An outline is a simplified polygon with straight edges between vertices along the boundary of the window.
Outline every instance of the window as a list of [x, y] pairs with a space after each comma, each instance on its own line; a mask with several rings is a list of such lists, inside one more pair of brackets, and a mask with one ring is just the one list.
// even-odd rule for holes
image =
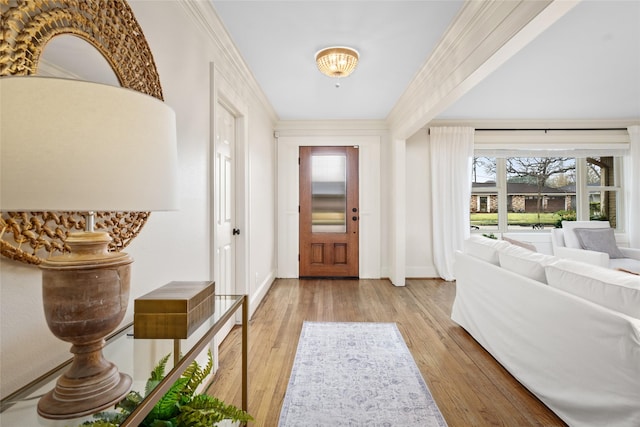
[[542, 230], [557, 227], [562, 220], [609, 220], [612, 227], [616, 227], [618, 220], [620, 187], [618, 183], [617, 172], [620, 159], [615, 157], [591, 157], [585, 158], [563, 157], [475, 157], [472, 164], [472, 193], [470, 205], [471, 228], [475, 230], [498, 231]]

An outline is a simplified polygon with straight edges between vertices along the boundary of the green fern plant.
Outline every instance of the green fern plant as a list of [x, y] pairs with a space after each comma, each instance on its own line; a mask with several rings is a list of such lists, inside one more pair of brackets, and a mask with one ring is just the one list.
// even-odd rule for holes
[[[222, 420], [228, 420], [244, 422], [254, 420], [248, 413], [232, 405], [228, 405], [212, 396], [196, 393], [197, 389], [211, 372], [213, 364], [212, 354], [209, 350], [207, 363], [203, 368], [194, 360], [180, 377], [157, 403], [141, 424], [142, 427], [212, 427]], [[130, 391], [126, 397], [115, 406], [116, 412], [102, 412], [94, 415], [95, 420], [84, 422], [82, 426], [103, 427], [117, 427], [133, 412], [143, 399], [142, 395], [135, 391]], [[151, 373], [145, 387], [145, 396], [149, 394], [162, 380], [165, 376], [165, 368], [170, 355], [166, 355], [158, 363]]]

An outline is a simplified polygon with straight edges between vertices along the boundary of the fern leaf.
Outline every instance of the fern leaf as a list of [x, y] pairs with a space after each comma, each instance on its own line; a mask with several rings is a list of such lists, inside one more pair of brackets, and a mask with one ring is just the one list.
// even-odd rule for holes
[[118, 427], [119, 424], [118, 424], [103, 420], [97, 420], [93, 421], [86, 421], [80, 425], [82, 425], [82, 426], [103, 427]]
[[147, 427], [177, 427], [175, 420], [155, 420]]
[[195, 378], [194, 391], [201, 384], [205, 381], [205, 380], [210, 374], [212, 370], [213, 364], [213, 359], [212, 354], [210, 349], [208, 352], [208, 360], [207, 364], [204, 368], [199, 371], [197, 377]]
[[163, 357], [153, 369], [147, 382], [145, 388], [145, 396], [149, 394], [161, 381], [164, 378], [165, 374], [166, 365], [171, 354], [167, 354], [167, 355]]
[[180, 427], [207, 427], [216, 426], [217, 423], [225, 419], [222, 414], [215, 412], [209, 412], [188, 407], [181, 408], [181, 413], [177, 418], [177, 422]]
[[183, 392], [190, 396], [195, 393], [195, 389], [194, 385], [198, 376], [198, 372], [200, 371], [200, 366], [195, 359], [187, 368], [182, 375], [181, 379], [186, 379], [185, 386]]
[[120, 409], [129, 414], [142, 402], [143, 398], [138, 392], [134, 391], [130, 391], [120, 402], [116, 404], [115, 408]]
[[[247, 422], [254, 419], [248, 413], [232, 405], [227, 405], [222, 401], [212, 396], [201, 394], [195, 396], [189, 404], [180, 408], [180, 414], [177, 418], [179, 426], [210, 426], [214, 423], [226, 419], [236, 421]], [[202, 424], [196, 424], [197, 420], [204, 423]]]
[[160, 380], [165, 377], [164, 376], [166, 365], [170, 356], [170, 352], [160, 360], [154, 369], [151, 374], [151, 378], [149, 379], [156, 379]]
[[208, 360], [206, 365], [202, 368], [194, 359], [194, 361], [185, 372], [182, 376], [190, 379], [185, 389], [185, 392], [192, 396], [196, 393], [198, 387], [202, 384], [212, 371], [213, 363], [213, 359], [212, 354], [210, 349], [208, 352]]
[[149, 424], [150, 421], [155, 420], [169, 420], [175, 417], [179, 412], [179, 403], [181, 402], [182, 392], [187, 380], [182, 378], [180, 378], [175, 382], [167, 392], [157, 403], [145, 419], [145, 423]]

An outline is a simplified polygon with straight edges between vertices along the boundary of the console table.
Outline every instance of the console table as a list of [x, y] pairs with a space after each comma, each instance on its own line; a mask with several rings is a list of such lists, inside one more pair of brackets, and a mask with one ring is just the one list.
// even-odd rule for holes
[[[171, 352], [180, 350], [186, 353], [181, 357], [176, 356], [174, 365], [164, 378], [145, 398], [141, 403], [120, 426], [138, 426], [158, 401], [196, 358], [209, 346], [220, 329], [242, 308], [242, 409], [248, 412], [248, 299], [246, 295], [215, 295], [215, 310], [212, 316], [186, 340], [180, 340], [179, 346], [171, 339], [133, 339], [133, 322], [127, 325], [107, 338], [104, 350], [105, 357], [116, 364], [121, 372], [129, 374], [133, 379], [132, 389], [144, 394], [145, 385], [151, 371], [162, 357]], [[0, 424], [7, 427], [33, 425], [57, 427], [58, 426], [79, 426], [83, 421], [93, 419], [86, 417], [69, 420], [48, 420], [39, 416], [36, 409], [38, 398], [53, 388], [57, 379], [65, 370], [72, 360], [69, 360], [0, 401]]]

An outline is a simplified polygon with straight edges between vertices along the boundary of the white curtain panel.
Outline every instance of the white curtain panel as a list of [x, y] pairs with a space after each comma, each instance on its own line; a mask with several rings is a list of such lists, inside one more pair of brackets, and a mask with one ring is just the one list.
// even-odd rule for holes
[[448, 281], [455, 280], [454, 267], [455, 250], [462, 249], [464, 239], [470, 237], [470, 224], [469, 207], [471, 192], [471, 168], [474, 144], [474, 128], [466, 127], [431, 127], [430, 132], [430, 151], [432, 190], [432, 219], [434, 263], [440, 277]]
[[640, 248], [640, 126], [636, 125], [628, 128], [630, 139], [630, 147], [629, 154], [625, 159], [625, 174], [627, 178], [624, 185], [627, 189], [627, 221], [630, 246], [634, 248]]

